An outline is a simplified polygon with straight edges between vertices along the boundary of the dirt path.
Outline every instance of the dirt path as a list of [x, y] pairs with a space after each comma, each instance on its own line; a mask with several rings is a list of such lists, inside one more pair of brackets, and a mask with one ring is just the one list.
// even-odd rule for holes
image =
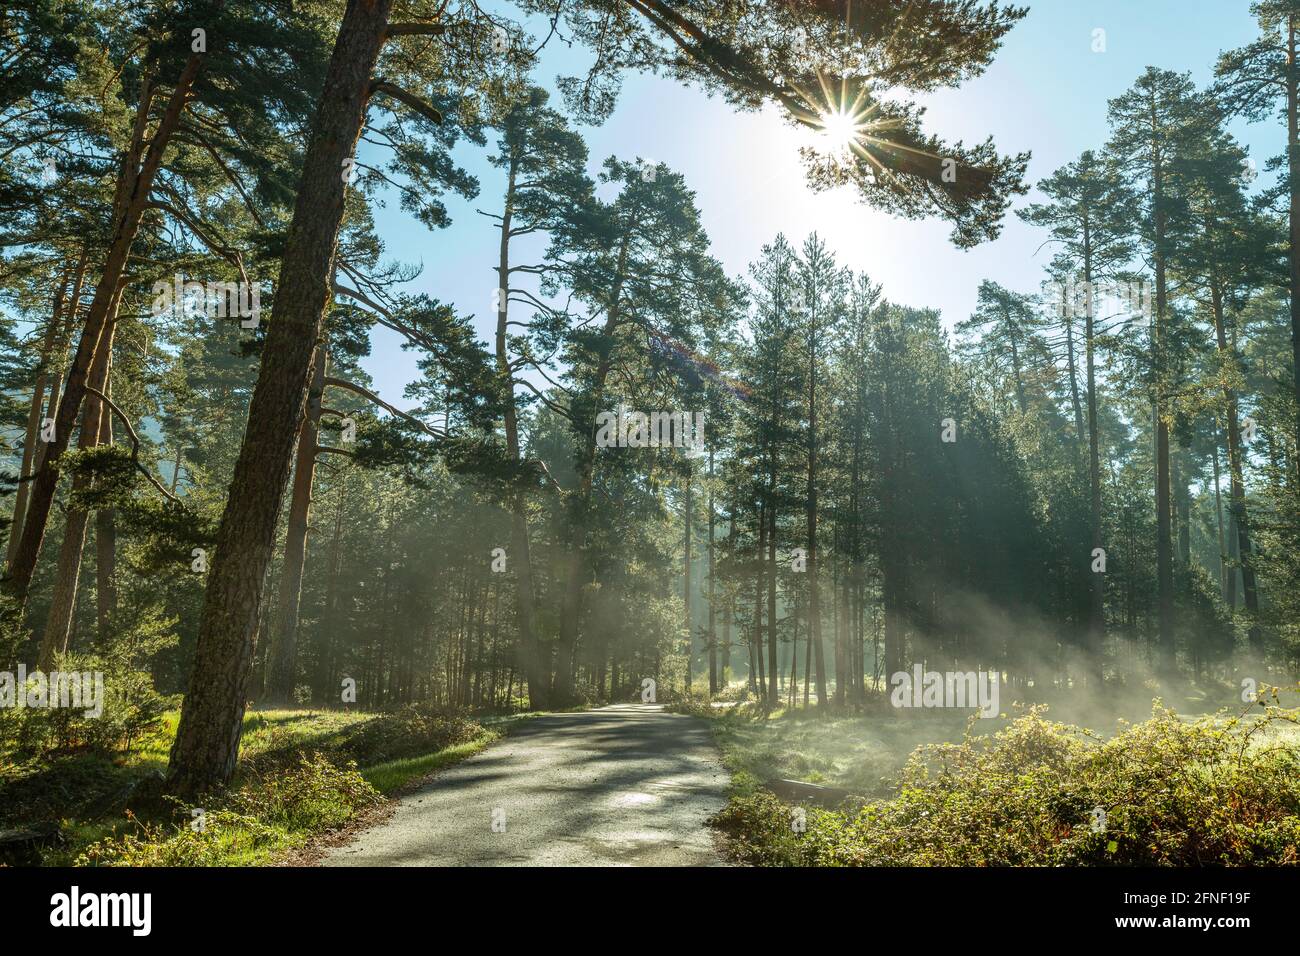
[[503, 741], [443, 771], [429, 785], [401, 799], [392, 817], [325, 856], [322, 865], [540, 865], [714, 865], [720, 863], [706, 819], [725, 804], [724, 789], [728, 780], [706, 722], [692, 717], [665, 713], [659, 706], [626, 704], [580, 713], [547, 716], [525, 721]]

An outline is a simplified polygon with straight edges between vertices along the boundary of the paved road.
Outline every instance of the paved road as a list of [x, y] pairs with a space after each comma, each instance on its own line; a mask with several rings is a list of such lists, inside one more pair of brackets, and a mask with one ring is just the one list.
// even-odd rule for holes
[[[323, 865], [540, 865], [714, 865], [720, 862], [705, 820], [725, 804], [724, 787], [728, 781], [706, 723], [698, 718], [665, 713], [660, 706], [628, 704], [524, 720], [502, 741], [438, 774], [429, 785], [401, 799], [394, 816], [326, 856]], [[493, 830], [494, 810], [505, 831]]]

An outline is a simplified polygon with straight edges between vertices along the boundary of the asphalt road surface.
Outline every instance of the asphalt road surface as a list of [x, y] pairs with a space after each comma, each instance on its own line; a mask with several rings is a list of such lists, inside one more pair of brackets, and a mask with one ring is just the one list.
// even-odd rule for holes
[[552, 715], [523, 721], [504, 740], [438, 774], [428, 785], [401, 799], [393, 816], [328, 854], [323, 865], [429, 866], [514, 865], [630, 865], [637, 866], [714, 865], [720, 863], [706, 819], [725, 804], [726, 774], [706, 723], [698, 718], [666, 713], [656, 705], [624, 704], [578, 713]]

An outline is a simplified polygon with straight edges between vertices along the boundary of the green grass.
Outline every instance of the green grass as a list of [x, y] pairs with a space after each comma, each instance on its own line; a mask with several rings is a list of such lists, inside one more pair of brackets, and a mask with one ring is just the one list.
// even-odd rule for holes
[[47, 865], [181, 865], [226, 866], [264, 865], [310, 842], [316, 835], [338, 829], [412, 783], [483, 749], [508, 731], [514, 718], [491, 718], [488, 727], [462, 716], [414, 708], [387, 714], [356, 711], [286, 710], [251, 711], [245, 716], [238, 769], [229, 789], [200, 802], [206, 824], [201, 831], [190, 826], [192, 808], [162, 795], [161, 784], [180, 711], [166, 711], [147, 735], [134, 741], [128, 751], [111, 755], [84, 753], [46, 755], [0, 765], [0, 828], [58, 825], [61, 842], [48, 847], [41, 862]]
[[449, 765], [481, 751], [501, 736], [495, 732], [489, 730], [478, 740], [452, 746], [440, 751], [415, 757], [397, 759], [363, 769], [362, 776], [380, 793], [387, 795], [402, 789], [414, 781], [427, 776]]

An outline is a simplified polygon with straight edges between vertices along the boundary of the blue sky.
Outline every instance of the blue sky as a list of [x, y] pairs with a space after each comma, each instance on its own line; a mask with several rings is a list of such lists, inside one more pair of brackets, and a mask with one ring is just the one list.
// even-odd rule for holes
[[[581, 127], [589, 145], [592, 174], [607, 155], [648, 158], [681, 172], [694, 190], [716, 256], [731, 275], [739, 275], [779, 231], [798, 244], [812, 230], [821, 233], [842, 263], [871, 275], [892, 301], [939, 309], [949, 327], [972, 312], [979, 282], [986, 277], [1023, 292], [1036, 291], [1051, 251], [1040, 248], [1045, 235], [1009, 215], [1000, 239], [965, 252], [951, 246], [945, 223], [903, 221], [861, 205], [849, 189], [815, 194], [804, 185], [796, 148], [808, 135], [789, 127], [775, 111], [742, 114], [723, 102], [664, 78], [628, 75], [615, 114], [600, 127]], [[976, 142], [991, 134], [1002, 153], [1030, 151], [1029, 182], [1035, 183], [1088, 148], [1099, 148], [1107, 138], [1106, 102], [1129, 87], [1147, 65], [1190, 72], [1199, 86], [1208, 83], [1219, 52], [1247, 43], [1258, 34], [1246, 0], [1025, 0], [1031, 12], [1010, 34], [989, 71], [963, 87], [925, 97], [927, 128], [947, 141]], [[497, 237], [492, 221], [474, 212], [498, 208], [503, 180], [485, 160], [491, 150], [471, 146], [457, 149], [456, 158], [481, 181], [477, 200], [448, 202], [452, 225], [433, 233], [411, 220], [392, 201], [375, 215], [390, 256], [424, 267], [408, 288], [457, 305], [487, 340], [494, 317], [491, 304]], [[364, 363], [383, 396], [402, 405], [402, 389], [415, 375], [414, 355], [400, 351], [396, 336], [381, 329], [374, 336], [372, 356]], [[1237, 124], [1233, 130], [1261, 171], [1267, 158], [1282, 151], [1283, 131], [1279, 123]], [[535, 80], [550, 88], [558, 72], [576, 72], [582, 57], [559, 47], [544, 53]], [[1105, 52], [1092, 52], [1097, 28], [1105, 31]], [[1033, 190], [1016, 205], [1041, 199]]]

